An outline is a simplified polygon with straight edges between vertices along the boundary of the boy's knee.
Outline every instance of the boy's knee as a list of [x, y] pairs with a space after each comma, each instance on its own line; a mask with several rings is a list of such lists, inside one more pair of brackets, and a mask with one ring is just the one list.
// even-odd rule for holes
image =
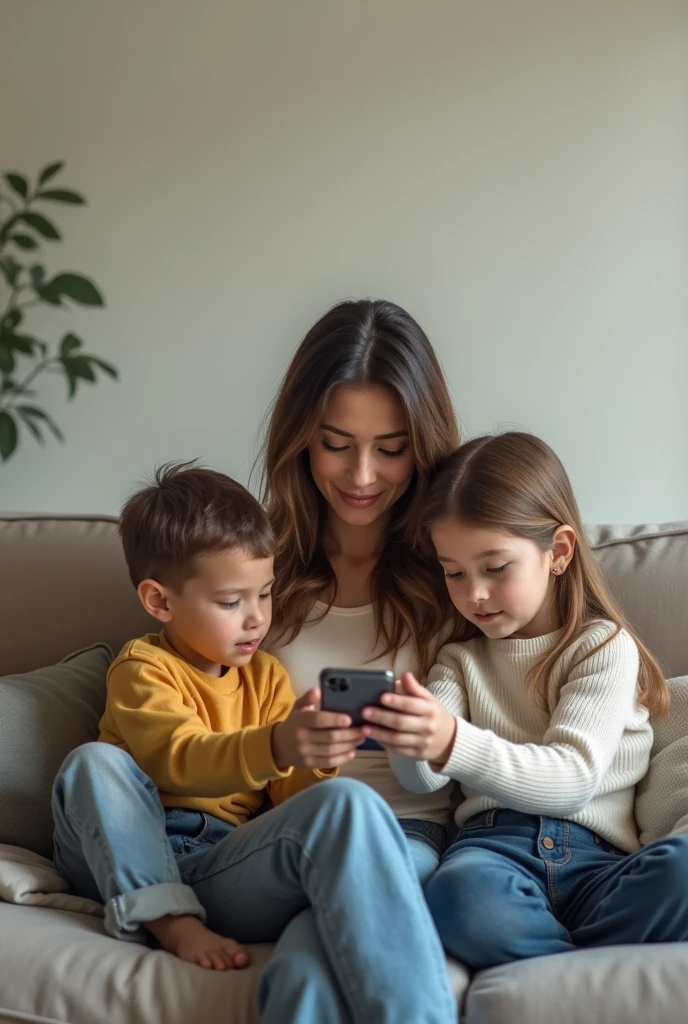
[[122, 755], [123, 751], [111, 744], [94, 741], [82, 745], [75, 748], [67, 755], [60, 769], [60, 774], [74, 773], [89, 769], [91, 765], [106, 766], [115, 759], [117, 754]]
[[77, 785], [86, 783], [94, 778], [102, 785], [109, 779], [116, 778], [136, 766], [134, 760], [124, 751], [110, 743], [90, 742], [73, 749], [66, 757], [61, 767], [56, 780], [56, 788], [70, 789]]

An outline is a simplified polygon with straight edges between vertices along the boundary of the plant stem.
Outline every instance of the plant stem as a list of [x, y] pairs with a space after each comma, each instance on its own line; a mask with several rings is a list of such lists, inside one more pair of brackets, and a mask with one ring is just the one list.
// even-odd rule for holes
[[52, 357], [46, 357], [37, 364], [17, 386], [16, 390], [7, 392], [0, 396], [0, 408], [4, 407], [6, 411], [12, 408], [12, 399], [16, 400], [20, 398], [37, 376], [59, 362], [59, 357], [54, 356]]

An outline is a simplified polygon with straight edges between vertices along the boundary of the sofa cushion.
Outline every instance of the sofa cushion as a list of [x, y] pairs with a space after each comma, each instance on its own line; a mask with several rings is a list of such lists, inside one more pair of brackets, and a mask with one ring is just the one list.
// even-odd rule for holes
[[688, 631], [686, 627], [686, 613], [688, 570], [688, 522], [679, 522], [655, 525], [625, 526], [588, 526], [588, 533], [604, 577], [612, 593], [641, 639], [660, 662], [666, 675], [672, 678], [688, 673]]
[[129, 578], [114, 518], [93, 516], [19, 515], [0, 513], [0, 565], [2, 569], [2, 586], [0, 590], [0, 621], [2, 625], [2, 643], [0, 647], [0, 676], [16, 672], [24, 672], [59, 661], [72, 651], [103, 640], [117, 652], [126, 641], [150, 631], [150, 619], [144, 611]]
[[67, 754], [78, 745], [97, 739], [99, 720], [104, 710], [106, 673], [112, 660], [112, 651], [104, 644], [97, 645], [72, 655], [59, 664], [21, 674], [0, 678], [0, 843], [26, 848], [47, 857], [52, 857], [52, 831], [51, 794], [54, 777]]
[[68, 885], [57, 871], [52, 861], [26, 849], [0, 844], [0, 900], [21, 905], [49, 907], [103, 917], [104, 909], [101, 904], [87, 898], [71, 894]]
[[638, 786], [635, 808], [641, 843], [645, 844], [677, 830], [683, 831], [688, 825], [688, 676], [670, 680], [671, 702], [669, 714], [663, 719], [654, 724], [655, 733], [652, 757], [647, 774]]
[[0, 903], [0, 1021], [34, 1021], [43, 1024], [185, 1024], [191, 1021], [221, 1022], [228, 1024], [259, 1024], [255, 995], [258, 979], [270, 953], [270, 946], [251, 946], [252, 967], [242, 971], [212, 972], [145, 945], [118, 941], [105, 935], [102, 920], [95, 917], [58, 910]]
[[[118, 941], [104, 934], [102, 919], [60, 910], [0, 904], [0, 1022], [28, 1021], [73, 1024], [186, 1024], [190, 1021], [222, 1022], [226, 1024], [259, 1024], [255, 987], [272, 950], [271, 945], [250, 945], [251, 965], [246, 971], [211, 972], [144, 945]], [[449, 964], [449, 979], [458, 1001], [463, 1001], [468, 985], [468, 971], [455, 961]]]
[[688, 956], [688, 943], [595, 948], [531, 959], [482, 972], [474, 977], [466, 1001], [465, 1024], [573, 1024], [686, 1024], [686, 963]]

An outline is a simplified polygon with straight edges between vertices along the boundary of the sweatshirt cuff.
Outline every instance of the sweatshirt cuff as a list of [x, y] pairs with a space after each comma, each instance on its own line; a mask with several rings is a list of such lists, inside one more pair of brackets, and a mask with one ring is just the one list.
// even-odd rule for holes
[[242, 766], [242, 772], [245, 776], [248, 784], [253, 789], [263, 788], [268, 782], [289, 777], [294, 769], [291, 767], [281, 771], [275, 763], [272, 750], [272, 735], [276, 722], [268, 725], [247, 729], [244, 734], [241, 754]]

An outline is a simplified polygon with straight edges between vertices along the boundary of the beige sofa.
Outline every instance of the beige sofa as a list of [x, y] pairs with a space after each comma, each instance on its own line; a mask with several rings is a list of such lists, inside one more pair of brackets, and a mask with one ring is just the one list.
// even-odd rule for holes
[[[47, 799], [50, 777], [63, 746], [95, 736], [108, 653], [97, 647], [50, 674], [19, 675], [56, 662], [78, 649], [102, 640], [113, 648], [149, 627], [127, 578], [112, 519], [0, 515], [0, 750], [0, 1022], [69, 1022], [75, 1024], [181, 1024], [195, 1020], [236, 1024], [257, 1020], [254, 985], [270, 948], [254, 948], [254, 968], [228, 975], [212, 974], [145, 947], [113, 941], [103, 932], [100, 907], [67, 894], [48, 859], [50, 827]], [[610, 948], [546, 958], [483, 972], [471, 979], [461, 965], [450, 965], [463, 1020], [472, 1024], [683, 1024], [688, 1020], [688, 949], [688, 945]], [[663, 662], [669, 677], [688, 673], [688, 523], [657, 526], [590, 528], [602, 566], [613, 590], [647, 644]], [[679, 812], [688, 813], [688, 778], [685, 792], [673, 785], [670, 792], [687, 805], [675, 808], [663, 799], [670, 829]], [[688, 735], [688, 704], [685, 721], [671, 723], [675, 734]]]

